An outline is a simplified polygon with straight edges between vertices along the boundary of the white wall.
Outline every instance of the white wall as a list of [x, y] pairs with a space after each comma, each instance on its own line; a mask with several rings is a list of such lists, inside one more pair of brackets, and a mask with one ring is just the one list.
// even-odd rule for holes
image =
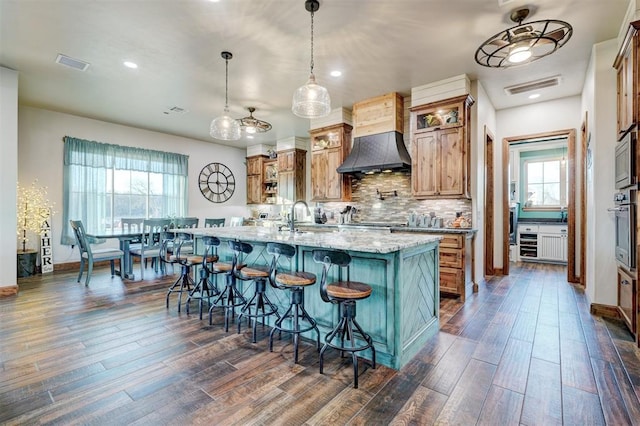
[[616, 140], [616, 98], [617, 94], [615, 70], [612, 66], [618, 49], [616, 39], [593, 46], [582, 97], [582, 107], [588, 116], [588, 148], [591, 152], [593, 163], [587, 170], [586, 191], [587, 211], [586, 292], [591, 302], [615, 306], [617, 302], [617, 290], [614, 234], [615, 230], [614, 215], [606, 209], [613, 206], [612, 196], [615, 191], [615, 182], [613, 166]]
[[[496, 148], [494, 154], [495, 173], [494, 180], [496, 182], [495, 191], [494, 227], [495, 231], [494, 262], [496, 268], [503, 268], [502, 260], [503, 256], [502, 250], [503, 232], [502, 201], [503, 197], [502, 178], [503, 167], [508, 167], [508, 159], [502, 159], [502, 146], [504, 138], [536, 134], [553, 131], [571, 129], [575, 129], [578, 135], [582, 117], [580, 96], [574, 96], [526, 106], [498, 110], [496, 114], [497, 127], [495, 137]], [[611, 107], [615, 110], [615, 104]]]
[[0, 241], [4, 242], [0, 246], [0, 287], [16, 286], [17, 281], [17, 274], [16, 251], [14, 245], [6, 242], [17, 241], [16, 192], [16, 184], [18, 172], [17, 160], [18, 156], [18, 72], [0, 67], [0, 147], [1, 151], [0, 160], [0, 192], [1, 196], [0, 221]]
[[[496, 132], [496, 112], [494, 107], [480, 82], [474, 80], [471, 85], [471, 92], [476, 102], [472, 110], [471, 131], [471, 172], [472, 182], [471, 189], [473, 216], [474, 220], [473, 225], [477, 232], [474, 242], [475, 256], [475, 269], [474, 274], [476, 282], [480, 281], [484, 275], [484, 249], [486, 236], [484, 235], [486, 178], [485, 169], [485, 128], [495, 136]], [[494, 150], [499, 147], [497, 139], [494, 143]]]
[[[40, 184], [48, 187], [48, 198], [56, 204], [54, 208], [58, 213], [53, 217], [52, 226], [54, 264], [78, 261], [77, 248], [72, 250], [69, 246], [59, 245], [62, 226], [63, 144], [62, 137], [69, 136], [101, 142], [184, 154], [189, 156], [188, 216], [198, 216], [202, 222], [205, 217], [216, 217], [247, 216], [245, 148], [241, 149], [120, 125], [47, 110], [21, 106], [18, 112], [18, 180], [24, 184], [29, 184], [36, 178]], [[197, 185], [197, 179], [202, 167], [211, 162], [220, 162], [230, 168], [236, 179], [236, 189], [230, 200], [222, 204], [211, 203], [202, 196]], [[11, 244], [12, 257], [15, 264], [15, 250]], [[15, 240], [15, 225], [13, 233]]]

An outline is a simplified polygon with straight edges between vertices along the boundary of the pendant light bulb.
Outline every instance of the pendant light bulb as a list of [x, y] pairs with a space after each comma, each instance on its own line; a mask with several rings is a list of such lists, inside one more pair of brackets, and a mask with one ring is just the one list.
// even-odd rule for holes
[[210, 135], [214, 138], [221, 140], [239, 140], [241, 137], [241, 130], [240, 125], [237, 120], [233, 119], [229, 114], [228, 101], [228, 62], [232, 57], [231, 53], [226, 51], [221, 53], [222, 58], [225, 59], [225, 106], [223, 115], [212, 120], [210, 127]]
[[314, 12], [318, 10], [320, 6], [318, 0], [307, 0], [305, 3], [305, 9], [311, 13], [311, 50], [310, 75], [306, 84], [298, 88], [294, 93], [292, 103], [292, 112], [297, 116], [303, 118], [315, 118], [327, 116], [331, 111], [331, 103], [329, 94], [326, 88], [317, 84], [313, 71], [314, 65], [313, 52]]

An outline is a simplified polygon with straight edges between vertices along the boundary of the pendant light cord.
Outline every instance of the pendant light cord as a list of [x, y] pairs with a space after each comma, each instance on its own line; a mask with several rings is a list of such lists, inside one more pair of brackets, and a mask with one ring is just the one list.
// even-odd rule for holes
[[314, 63], [314, 13], [312, 9], [311, 14], [311, 51], [310, 70], [310, 74], [313, 75]]
[[228, 59], [225, 58], [225, 111], [228, 112]]

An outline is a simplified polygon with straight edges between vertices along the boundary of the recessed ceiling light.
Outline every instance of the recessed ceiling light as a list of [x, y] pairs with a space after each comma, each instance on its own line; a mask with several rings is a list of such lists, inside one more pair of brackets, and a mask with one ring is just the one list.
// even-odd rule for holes
[[540, 95], [539, 93], [535, 93], [528, 96], [530, 97], [527, 98], [531, 99], [535, 99], [541, 96]]
[[331, 71], [330, 75], [333, 77], [340, 77], [342, 74], [342, 72], [338, 70], [333, 70], [335, 71]]
[[[246, 134], [247, 139], [254, 139], [254, 136], [252, 134], [248, 134], [247, 136]], [[212, 1], [214, 0], [210, 0]]]
[[210, 2], [214, 2], [215, 3], [221, 1], [219, 0], [209, 0]]
[[136, 63], [129, 61], [125, 61], [123, 64], [124, 66], [129, 68], [134, 69], [138, 68], [138, 65]]

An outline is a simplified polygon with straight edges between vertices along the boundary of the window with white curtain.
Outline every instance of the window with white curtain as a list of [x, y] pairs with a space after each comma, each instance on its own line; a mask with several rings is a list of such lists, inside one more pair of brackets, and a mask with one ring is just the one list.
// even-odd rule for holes
[[[69, 137], [64, 137], [64, 166], [63, 223], [68, 224], [70, 220], [82, 220], [88, 233], [104, 233], [111, 229], [120, 228], [120, 218], [141, 218], [176, 217], [185, 216], [187, 211], [188, 173], [188, 156], [180, 154], [102, 143]], [[62, 244], [75, 244], [75, 239], [69, 226], [64, 226], [61, 240]]]

